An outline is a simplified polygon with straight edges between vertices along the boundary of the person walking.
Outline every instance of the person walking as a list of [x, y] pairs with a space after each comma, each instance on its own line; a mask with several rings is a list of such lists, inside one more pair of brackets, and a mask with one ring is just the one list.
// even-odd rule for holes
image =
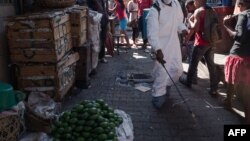
[[142, 49], [146, 49], [147, 47], [148, 40], [144, 32], [143, 31], [144, 27], [145, 29], [143, 22], [143, 11], [146, 9], [151, 7], [153, 3], [153, 0], [138, 0], [138, 6], [139, 10], [138, 8], [139, 25], [139, 30], [141, 33], [143, 41]]
[[[183, 13], [180, 5], [178, 0], [156, 0], [156, 2], [149, 11], [147, 18], [147, 22], [148, 40], [156, 56], [156, 60], [154, 61], [154, 65], [152, 73], [154, 80], [153, 86], [152, 101], [153, 106], [158, 109], [162, 107], [166, 100], [166, 96], [170, 94], [170, 89], [173, 84], [172, 80], [177, 81], [183, 72], [181, 51], [180, 46], [180, 42], [178, 36], [178, 32], [186, 35], [187, 31], [187, 28], [183, 22]], [[164, 65], [171, 76], [171, 78], [169, 77], [162, 65]]]
[[125, 5], [123, 0], [115, 0], [115, 5], [113, 9], [109, 9], [109, 11], [116, 11], [116, 14], [119, 20], [119, 22], [120, 34], [124, 34], [125, 35], [125, 39], [127, 43], [127, 47], [130, 48], [131, 48], [131, 45], [130, 45], [128, 36], [126, 31], [127, 27], [128, 20], [126, 10]]
[[[250, 33], [250, 0], [238, 0], [236, 4], [239, 7], [240, 13], [236, 16], [229, 15], [224, 18], [223, 23], [226, 30], [229, 34], [230, 36], [234, 38], [234, 43], [230, 51], [230, 55], [228, 57], [226, 61], [225, 68], [225, 79], [227, 83], [227, 97], [225, 100], [225, 105], [227, 108], [231, 108], [232, 104], [232, 98], [234, 93], [237, 92], [238, 96], [241, 97], [243, 104], [245, 113], [245, 117], [247, 124], [250, 124], [250, 39], [249, 41]], [[237, 17], [237, 23], [234, 30], [232, 26], [232, 21], [236, 19]]]
[[[189, 18], [194, 14], [195, 9], [196, 9], [194, 4], [194, 0], [188, 0], [185, 2], [186, 14], [183, 15], [186, 15], [185, 22], [185, 23], [189, 30], [188, 29], [188, 33], [186, 37], [185, 38], [184, 45], [185, 43], [186, 52], [188, 54], [183, 56], [187, 56], [187, 61], [190, 66], [191, 62], [192, 54], [194, 46], [194, 41], [195, 37], [194, 35], [194, 31], [191, 27], [189, 22]], [[198, 84], [198, 81], [197, 70], [194, 75], [194, 77], [192, 81], [192, 84]]]
[[132, 38], [134, 46], [136, 46], [137, 41], [136, 41], [139, 35], [138, 24], [138, 7], [137, 0], [130, 0], [128, 3], [128, 4], [127, 8], [129, 13], [130, 13], [129, 20], [130, 25], [132, 29]]
[[188, 35], [186, 37], [184, 42], [186, 43], [187, 53], [187, 55], [188, 63], [192, 62], [191, 61], [192, 52], [194, 43], [194, 30], [192, 30], [188, 21], [188, 20], [193, 14], [195, 10], [194, 1], [195, 0], [187, 0], [185, 3], [186, 12], [187, 12], [186, 14], [185, 23], [189, 30], [188, 31]]
[[205, 14], [207, 10], [211, 10], [211, 7], [206, 6], [206, 0], [195, 0], [194, 2], [196, 9], [192, 17], [189, 18], [190, 27], [195, 31], [195, 38], [194, 47], [192, 53], [191, 62], [188, 69], [187, 75], [182, 75], [184, 76], [180, 77], [180, 82], [186, 86], [190, 88], [192, 87], [192, 83], [197, 71], [197, 67], [199, 62], [202, 58], [204, 56], [208, 68], [210, 79], [210, 88], [209, 93], [213, 96], [215, 96], [219, 93], [217, 92], [218, 86], [218, 80], [216, 74], [216, 68], [214, 62], [214, 51], [212, 46], [208, 41], [203, 38], [203, 34], [205, 30], [204, 25], [205, 27], [205, 18], [206, 14]]

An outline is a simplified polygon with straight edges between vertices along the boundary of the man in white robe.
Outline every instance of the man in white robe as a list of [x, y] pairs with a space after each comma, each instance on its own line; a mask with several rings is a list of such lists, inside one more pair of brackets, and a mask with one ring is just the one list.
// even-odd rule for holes
[[156, 0], [157, 6], [158, 7], [152, 6], [147, 17], [147, 30], [148, 40], [150, 44], [156, 55], [156, 58], [152, 74], [153, 74], [154, 80], [152, 97], [152, 103], [155, 108], [161, 108], [165, 101], [168, 94], [169, 96], [170, 89], [173, 84], [170, 78], [166, 72], [161, 64], [162, 63], [164, 64], [172, 79], [176, 82], [179, 78], [183, 72], [181, 51], [180, 48], [180, 44], [178, 36], [178, 32], [186, 35], [187, 29], [183, 22], [183, 13], [180, 5], [178, 0]]

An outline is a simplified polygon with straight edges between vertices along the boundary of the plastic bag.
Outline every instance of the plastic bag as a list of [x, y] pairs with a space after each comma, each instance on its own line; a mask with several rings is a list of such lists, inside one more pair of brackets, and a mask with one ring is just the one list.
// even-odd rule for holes
[[89, 40], [93, 51], [91, 57], [92, 55], [92, 69], [95, 69], [97, 67], [98, 63], [98, 57], [100, 50], [100, 38], [101, 24], [100, 24], [103, 14], [97, 12], [92, 10], [89, 10], [89, 21], [88, 26]]
[[54, 118], [59, 111], [60, 104], [56, 103], [52, 98], [47, 95], [43, 93], [37, 92], [32, 92], [29, 96], [28, 101], [28, 105], [33, 112], [37, 115], [45, 119], [49, 119]]
[[53, 141], [53, 139], [49, 137], [46, 133], [40, 132], [36, 132], [38, 133], [29, 133], [19, 140], [20, 141]]
[[99, 34], [101, 30], [101, 24], [100, 24], [102, 16], [103, 16], [102, 14], [95, 11], [89, 10], [89, 25], [88, 23], [89, 29], [88, 27], [89, 35], [89, 39], [93, 47], [92, 46], [93, 51], [98, 52], [100, 52], [100, 38]]
[[117, 136], [119, 141], [133, 141], [134, 139], [133, 125], [132, 122], [131, 117], [123, 111], [121, 110], [117, 110], [117, 108], [114, 112], [118, 114], [119, 116], [123, 118], [123, 123], [117, 128], [116, 129], [116, 134]]
[[56, 103], [52, 98], [45, 94], [40, 92], [32, 92], [29, 96], [28, 101], [25, 105], [26, 109], [25, 116], [25, 124], [28, 131], [39, 132], [51, 133], [53, 124], [53, 121], [57, 118], [57, 114], [59, 113], [60, 108], [60, 104]]
[[128, 22], [127, 26], [134, 28], [138, 28], [138, 22], [140, 22], [136, 19], [134, 20], [133, 20], [129, 22]]

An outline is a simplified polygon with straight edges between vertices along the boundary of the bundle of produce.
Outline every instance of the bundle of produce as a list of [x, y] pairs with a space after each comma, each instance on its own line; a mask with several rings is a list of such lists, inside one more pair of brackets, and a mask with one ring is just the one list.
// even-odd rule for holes
[[116, 114], [112, 108], [102, 100], [100, 99], [98, 100], [92, 101], [86, 100], [82, 102], [74, 107], [73, 107], [71, 111], [64, 112], [63, 114], [55, 124], [53, 131], [53, 136], [55, 141], [61, 140], [66, 141], [102, 141], [107, 141], [105, 140], [113, 141], [117, 141], [117, 137], [116, 135], [115, 128], [119, 126], [123, 121], [123, 119]]

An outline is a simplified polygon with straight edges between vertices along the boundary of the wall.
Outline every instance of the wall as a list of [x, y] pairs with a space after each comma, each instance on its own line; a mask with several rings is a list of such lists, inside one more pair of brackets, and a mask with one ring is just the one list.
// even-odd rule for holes
[[9, 76], [8, 65], [9, 61], [8, 60], [9, 56], [7, 48], [7, 42], [5, 28], [5, 21], [6, 17], [11, 16], [13, 16], [15, 14], [15, 10], [13, 5], [9, 4], [0, 4], [0, 81], [3, 81], [8, 82], [10, 77]]

